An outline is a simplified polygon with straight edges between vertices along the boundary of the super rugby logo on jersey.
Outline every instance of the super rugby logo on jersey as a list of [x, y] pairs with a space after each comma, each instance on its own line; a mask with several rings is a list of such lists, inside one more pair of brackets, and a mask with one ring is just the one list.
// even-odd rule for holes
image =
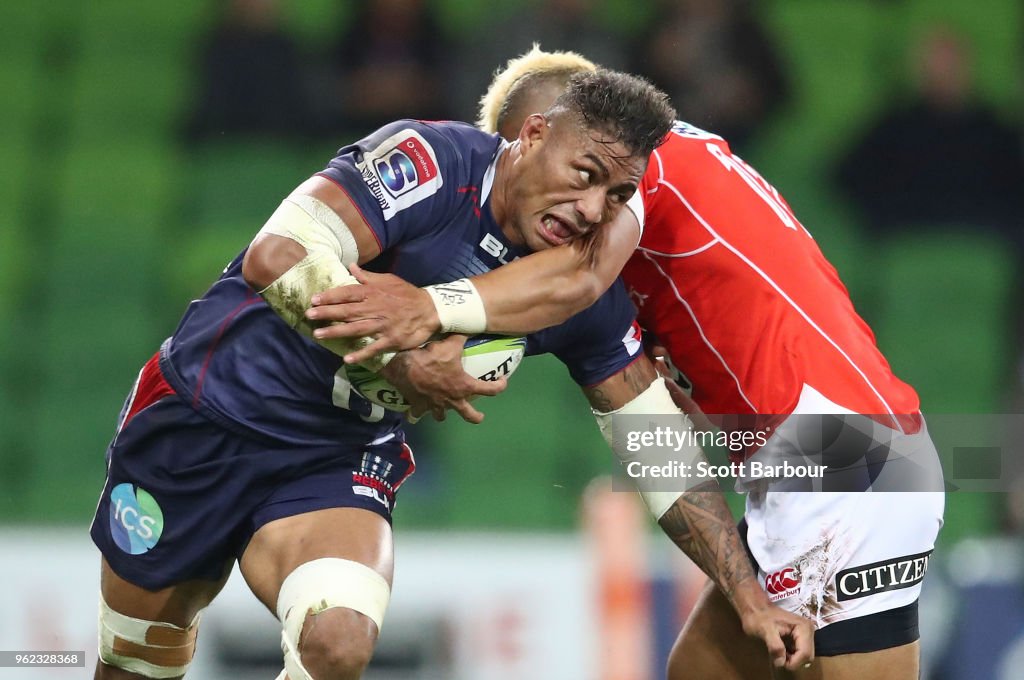
[[800, 576], [798, 571], [792, 567], [788, 567], [765, 576], [765, 589], [771, 602], [775, 602], [800, 593]]
[[386, 509], [391, 510], [394, 498], [394, 489], [387, 479], [392, 471], [394, 465], [380, 456], [369, 452], [364, 452], [361, 461], [360, 469], [353, 472], [353, 493], [373, 499], [382, 504]]
[[900, 557], [842, 570], [835, 577], [838, 602], [846, 601], [889, 591], [912, 587], [922, 582], [928, 567], [929, 558], [932, 551]]
[[164, 524], [162, 510], [152, 495], [141, 488], [137, 488], [129, 483], [122, 483], [114, 487], [110, 494], [110, 504], [109, 515], [111, 534], [116, 545], [122, 550], [134, 555], [145, 553], [154, 547], [161, 537]]
[[390, 194], [397, 197], [436, 177], [438, 173], [436, 164], [432, 156], [432, 150], [428, 152], [425, 142], [416, 137], [411, 136], [400, 141], [398, 147], [376, 162], [377, 172]]
[[410, 128], [388, 138], [374, 149], [364, 153], [362, 160], [357, 163], [364, 181], [382, 209], [385, 219], [390, 219], [398, 212], [436, 193], [443, 184], [434, 150], [420, 134]]

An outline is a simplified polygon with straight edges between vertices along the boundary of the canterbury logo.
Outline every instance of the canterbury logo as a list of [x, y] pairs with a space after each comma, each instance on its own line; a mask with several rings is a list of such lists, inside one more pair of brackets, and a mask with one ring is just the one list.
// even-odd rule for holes
[[799, 576], [795, 569], [791, 568], [787, 568], [773, 573], [765, 577], [765, 590], [771, 595], [782, 595], [788, 593], [799, 586], [800, 582]]

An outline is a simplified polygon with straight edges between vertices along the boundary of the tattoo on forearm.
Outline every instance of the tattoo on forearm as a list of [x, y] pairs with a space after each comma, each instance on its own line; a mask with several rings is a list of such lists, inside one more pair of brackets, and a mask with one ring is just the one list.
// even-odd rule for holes
[[635, 361], [620, 373], [623, 381], [631, 391], [639, 395], [649, 387], [652, 381], [652, 377], [649, 370], [645, 370], [646, 363], [639, 361]]
[[713, 481], [708, 481], [683, 494], [658, 522], [661, 528], [718, 586], [730, 602], [734, 602], [734, 596], [737, 585], [754, 576], [752, 567], [734, 527], [734, 520], [717, 483]]
[[626, 402], [645, 391], [650, 385], [656, 374], [648, 362], [644, 361], [635, 361], [622, 371], [604, 382], [592, 387], [584, 388], [584, 392], [592, 407], [598, 411], [607, 413], [620, 407]]
[[614, 410], [613, 403], [610, 398], [603, 389], [599, 386], [598, 387], [588, 388], [584, 390], [587, 397], [592, 407], [597, 411], [606, 413]]

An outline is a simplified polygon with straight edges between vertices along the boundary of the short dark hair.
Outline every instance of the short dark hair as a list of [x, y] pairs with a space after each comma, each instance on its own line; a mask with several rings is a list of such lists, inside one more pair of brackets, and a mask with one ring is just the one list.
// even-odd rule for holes
[[569, 79], [566, 91], [556, 99], [549, 112], [565, 109], [576, 114], [587, 128], [609, 135], [612, 142], [622, 142], [633, 155], [646, 157], [665, 140], [676, 118], [676, 112], [667, 95], [643, 78], [607, 69], [574, 74]]

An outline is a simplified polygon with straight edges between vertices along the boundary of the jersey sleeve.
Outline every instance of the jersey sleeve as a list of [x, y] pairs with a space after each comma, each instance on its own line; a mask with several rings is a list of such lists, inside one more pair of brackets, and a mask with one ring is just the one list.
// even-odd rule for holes
[[645, 207], [643, 201], [643, 190], [639, 187], [627, 202], [625, 208], [632, 212], [638, 222], [639, 228], [639, 237], [636, 245], [639, 246], [639, 242], [643, 236], [645, 225]]
[[469, 172], [469, 162], [462, 150], [457, 136], [443, 125], [404, 120], [386, 125], [357, 143], [343, 147], [320, 175], [329, 179], [339, 186], [353, 202], [376, 237], [383, 252], [396, 244], [436, 230], [447, 224], [456, 203], [459, 188], [467, 183]]
[[642, 352], [641, 330], [635, 319], [636, 311], [621, 280], [617, 280], [592, 306], [558, 326], [528, 336], [527, 355], [551, 353], [566, 365], [574, 381], [584, 387], [600, 383], [621, 371], [638, 358]]

